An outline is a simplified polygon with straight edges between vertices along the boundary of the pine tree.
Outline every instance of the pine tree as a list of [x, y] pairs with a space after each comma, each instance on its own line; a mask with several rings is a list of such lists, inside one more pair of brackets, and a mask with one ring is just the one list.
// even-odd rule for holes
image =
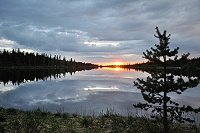
[[[150, 66], [155, 68], [153, 69], [160, 68], [160, 71], [155, 71], [149, 74], [152, 74], [146, 78], [146, 80], [137, 78], [137, 81], [134, 81], [134, 86], [141, 90], [141, 93], [144, 99], [148, 103], [142, 103], [134, 104], [133, 106], [137, 108], [145, 109], [146, 110], [150, 110], [154, 113], [155, 112], [159, 113], [162, 120], [163, 126], [163, 133], [168, 133], [170, 129], [169, 128], [169, 121], [188, 122], [193, 122], [193, 120], [192, 119], [183, 117], [183, 113], [189, 111], [197, 113], [200, 111], [200, 107], [199, 109], [195, 109], [190, 106], [180, 106], [179, 103], [172, 101], [172, 99], [167, 95], [170, 93], [182, 94], [186, 89], [190, 88], [195, 87], [198, 85], [199, 81], [197, 78], [191, 77], [187, 77], [187, 81], [185, 77], [179, 76], [178, 78], [173, 75], [173, 73], [167, 73], [168, 66], [167, 65], [167, 61], [172, 60], [176, 60], [178, 52], [178, 47], [173, 50], [169, 50], [169, 45], [170, 33], [168, 36], [166, 30], [161, 34], [158, 28], [159, 27], [156, 27], [156, 31], [157, 35], [153, 35], [159, 39], [159, 45], [155, 44], [155, 48], [151, 48], [151, 50], [146, 50], [146, 54], [144, 51], [143, 54], [143, 58], [144, 58], [148, 59], [151, 64], [154, 64]], [[176, 57], [174, 58], [172, 59], [172, 57]]]

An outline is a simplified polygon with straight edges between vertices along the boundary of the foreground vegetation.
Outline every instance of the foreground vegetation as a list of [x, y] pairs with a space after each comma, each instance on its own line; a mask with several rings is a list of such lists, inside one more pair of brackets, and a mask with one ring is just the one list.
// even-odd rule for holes
[[[122, 115], [112, 113], [108, 111], [104, 114], [100, 114], [99, 116], [85, 116], [74, 113], [73, 114], [67, 113], [59, 113], [52, 114], [49, 112], [44, 112], [39, 109], [35, 110], [28, 111], [24, 111], [11, 108], [9, 109], [0, 108], [0, 132], [16, 133], [20, 132], [23, 133], [44, 132], [53, 133], [59, 132], [60, 133], [94, 133], [92, 132], [101, 133], [158, 133], [162, 132], [162, 121], [158, 119], [154, 120], [148, 119], [147, 117], [129, 116], [120, 116]], [[200, 128], [194, 125], [190, 125], [174, 123], [170, 123], [170, 133], [195, 133], [200, 132]]]

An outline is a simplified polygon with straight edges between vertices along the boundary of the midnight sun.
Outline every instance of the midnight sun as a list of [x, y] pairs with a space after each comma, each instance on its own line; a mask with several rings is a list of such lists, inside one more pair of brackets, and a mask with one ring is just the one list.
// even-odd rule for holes
[[114, 62], [114, 65], [118, 66], [123, 64], [121, 63], [123, 62]]

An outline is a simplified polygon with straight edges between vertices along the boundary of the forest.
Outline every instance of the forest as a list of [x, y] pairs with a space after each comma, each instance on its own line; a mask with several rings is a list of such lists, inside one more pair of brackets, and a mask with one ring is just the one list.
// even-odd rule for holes
[[11, 52], [4, 50], [2, 53], [0, 50], [0, 84], [2, 83], [5, 85], [10, 82], [14, 85], [18, 85], [25, 82], [43, 80], [47, 80], [47, 78], [57, 78], [68, 73], [71, 75], [73, 74], [77, 71], [89, 70], [98, 68], [98, 65], [97, 65], [90, 63], [76, 62], [74, 59], [66, 60], [66, 57], [61, 58], [63, 57], [57, 55], [53, 56], [45, 54], [45, 53], [41, 54], [35, 53], [30, 53], [22, 51], [22, 53], [19, 48], [18, 50], [13, 49]]
[[34, 67], [38, 67], [53, 68], [61, 67], [68, 68], [96, 68], [99, 66], [91, 63], [76, 62], [74, 59], [66, 60], [66, 57], [61, 58], [63, 57], [57, 55], [51, 56], [53, 55], [48, 55], [44, 53], [42, 54], [34, 53], [30, 53], [22, 51], [19, 50], [21, 49], [14, 49], [11, 51], [10, 52], [4, 49], [2, 53], [2, 51], [0, 51], [0, 66], [1, 68], [6, 67], [26, 66], [27, 67], [29, 66]]
[[[177, 69], [185, 69], [185, 68], [193, 70], [191, 69], [200, 69], [199, 67], [200, 65], [200, 57], [192, 58], [188, 58], [190, 54], [188, 52], [187, 54], [183, 54], [179, 59], [177, 55], [174, 60], [170, 59], [166, 61], [166, 65], [168, 66], [168, 69], [172, 68], [172, 69], [176, 68]], [[163, 62], [159, 60], [155, 60], [153, 61], [148, 61], [146, 62], [133, 64], [129, 64], [121, 66], [121, 67], [128, 68], [140, 69], [151, 70], [151, 68], [155, 68], [155, 65], [157, 69], [161, 68], [158, 66], [162, 66], [162, 64]]]

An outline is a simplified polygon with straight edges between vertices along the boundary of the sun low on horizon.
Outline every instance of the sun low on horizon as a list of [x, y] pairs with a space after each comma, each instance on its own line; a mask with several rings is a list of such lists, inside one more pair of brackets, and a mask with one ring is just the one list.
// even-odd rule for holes
[[126, 62], [118, 61], [114, 61], [112, 62], [103, 62], [97, 63], [102, 65], [104, 66], [111, 65], [113, 65], [118, 66], [126, 64]]
[[120, 62], [117, 61], [112, 64], [118, 66], [120, 65], [124, 65], [122, 64], [124, 63]]

